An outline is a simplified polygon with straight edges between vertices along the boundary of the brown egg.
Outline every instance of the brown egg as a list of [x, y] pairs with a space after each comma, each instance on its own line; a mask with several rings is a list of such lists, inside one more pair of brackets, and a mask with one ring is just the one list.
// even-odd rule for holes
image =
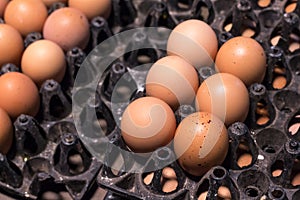
[[214, 114], [224, 121], [227, 126], [233, 123], [238, 121], [243, 122], [246, 118], [248, 113], [249, 107], [249, 95], [247, 89], [241, 80], [233, 75], [226, 73], [219, 73], [211, 76], [204, 81], [200, 86], [197, 92], [196, 99], [196, 106], [197, 110], [203, 111], [210, 112]]
[[285, 12], [287, 13], [291, 13], [292, 12], [296, 9], [297, 3], [295, 2], [293, 2], [289, 4], [285, 7]]
[[291, 182], [291, 183], [293, 186], [297, 186], [300, 185], [300, 173], [297, 173], [293, 178]]
[[239, 78], [248, 86], [254, 83], [260, 83], [263, 81], [266, 71], [266, 56], [264, 50], [259, 43], [255, 40], [251, 38], [247, 37], [239, 36], [240, 37], [235, 37], [229, 40], [223, 44], [217, 54], [215, 64], [216, 70], [220, 72], [231, 73]]
[[261, 7], [267, 7], [271, 4], [271, 0], [258, 0], [257, 4]]
[[163, 192], [168, 193], [175, 191], [178, 185], [178, 181], [175, 179], [176, 180], [172, 179], [170, 180], [168, 180], [163, 184], [162, 189]]
[[166, 103], [159, 99], [152, 97], [142, 97], [130, 103], [122, 115], [121, 126], [122, 137], [127, 145], [132, 151], [140, 153], [144, 153], [153, 151], [160, 147], [167, 145], [173, 139], [176, 127], [176, 122], [174, 114], [172, 110]]
[[250, 165], [252, 161], [252, 155], [248, 153], [245, 153], [240, 156], [239, 157], [237, 161], [237, 165], [242, 168], [242, 167], [246, 167]]
[[204, 22], [199, 20], [191, 19], [192, 20], [187, 20], [177, 25], [171, 33], [168, 40], [167, 45], [167, 50], [169, 55], [177, 55], [183, 58], [193, 65], [194, 67], [198, 68], [203, 66], [207, 66], [213, 64], [217, 51], [218, 47], [218, 43], [216, 35], [213, 29], [209, 25]]
[[56, 43], [63, 49], [67, 51], [75, 47], [85, 48], [89, 40], [90, 34], [89, 29], [89, 25], [88, 21], [86, 17], [80, 10], [73, 8], [65, 7], [67, 8], [62, 8], [55, 11], [48, 17], [45, 23], [43, 30], [44, 38], [52, 41]]
[[0, 153], [2, 154], [6, 154], [9, 150], [11, 147], [13, 140], [13, 128], [11, 120], [6, 111], [1, 108], [0, 109]]
[[175, 153], [178, 158], [178, 162], [183, 169], [189, 173], [196, 176], [200, 176], [204, 174], [214, 166], [222, 164], [226, 156], [228, 149], [229, 144], [227, 132], [226, 128], [221, 120], [215, 116], [209, 113], [205, 112], [197, 112], [188, 116], [181, 122], [176, 130], [174, 141], [174, 149]]
[[63, 3], [67, 3], [67, 0], [42, 0], [47, 7], [50, 7], [52, 4], [60, 2]]
[[6, 8], [4, 15], [4, 19], [6, 23], [11, 25], [14, 27], [24, 36], [32, 32], [41, 32], [45, 21], [48, 15], [46, 6], [44, 4], [41, 0], [12, 0], [14, 1], [10, 1]]
[[3, 64], [10, 63], [12, 63], [18, 66], [19, 66], [24, 47], [23, 41], [21, 36], [19, 32], [16, 29], [9, 25], [5, 24], [0, 24], [0, 68], [1, 68]]
[[295, 123], [291, 124], [288, 129], [288, 130], [291, 135], [295, 135], [298, 131], [300, 127], [300, 123], [298, 122], [297, 122], [298, 120], [299, 122], [300, 115], [298, 115], [294, 118], [296, 118], [297, 121]]
[[267, 123], [270, 119], [268, 116], [261, 116], [257, 119], [256, 123], [259, 125], [263, 125]]
[[274, 89], [281, 89], [285, 87], [287, 83], [287, 80], [285, 76], [278, 76], [276, 77], [275, 77], [272, 84]]
[[162, 176], [167, 179], [176, 179], [177, 177], [175, 172], [174, 169], [173, 169], [170, 167], [165, 167], [162, 172]]
[[32, 80], [27, 76], [21, 73], [17, 72], [10, 72], [0, 76], [0, 107], [4, 109], [8, 113], [11, 118], [15, 119], [21, 114], [25, 114], [29, 115], [34, 116], [38, 113], [40, 104], [40, 99], [38, 90], [36, 86]]
[[231, 198], [231, 193], [228, 187], [224, 186], [220, 186], [218, 190], [218, 197], [225, 199], [231, 199], [232, 197]]
[[151, 183], [154, 176], [154, 172], [150, 172], [152, 173], [146, 175], [146, 176], [143, 180], [143, 182], [147, 185], [149, 185]]
[[9, 1], [10, 0], [0, 0], [0, 17], [2, 18], [6, 7]]
[[111, 10], [111, 8], [112, 0], [100, 0], [102, 1], [96, 0], [88, 0], [90, 1], [82, 0], [70, 0], [68, 1], [69, 7], [71, 7], [76, 8], [82, 11], [87, 17], [90, 20], [95, 17], [97, 16], [101, 16], [105, 18], [108, 18], [110, 14]]
[[49, 79], [53, 79], [57, 81], [57, 82], [61, 82], [64, 76], [66, 69], [66, 65], [65, 56], [63, 50], [55, 43], [49, 40], [38, 40], [27, 47], [23, 55], [21, 64], [22, 72], [30, 77], [37, 85], [41, 86], [43, 82]]
[[199, 85], [198, 76], [196, 71], [192, 65], [191, 65], [183, 59], [177, 56], [167, 56], [160, 59], [156, 62], [152, 66], [149, 71], [146, 80], [146, 91], [147, 95], [155, 97], [161, 99], [170, 105], [174, 110], [180, 105], [186, 104], [190, 104], [194, 101], [195, 94]]
[[282, 170], [281, 169], [277, 169], [273, 171], [272, 170], [272, 175], [273, 177], [277, 177], [281, 175], [282, 174]]

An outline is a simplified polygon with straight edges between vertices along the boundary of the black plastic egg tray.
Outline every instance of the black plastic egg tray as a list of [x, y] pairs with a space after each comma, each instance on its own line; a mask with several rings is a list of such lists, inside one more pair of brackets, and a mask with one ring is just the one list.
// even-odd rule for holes
[[[292, 1], [282, 0], [272, 0], [269, 6], [261, 8], [256, 0], [144, 0], [112, 0], [113, 11], [108, 21], [98, 16], [91, 21], [91, 40], [86, 50], [75, 48], [66, 53], [68, 68], [65, 78], [61, 84], [48, 79], [40, 89], [42, 103], [40, 111], [36, 119], [22, 114], [14, 123], [15, 135], [13, 147], [6, 156], [0, 155], [0, 187], [2, 192], [18, 199], [42, 199], [41, 195], [47, 191], [59, 192], [68, 191], [73, 199], [89, 199], [99, 186], [109, 191], [104, 199], [197, 199], [202, 192], [208, 191], [206, 199], [220, 199], [217, 194], [219, 186], [226, 186], [231, 192], [231, 199], [300, 199], [300, 187], [291, 185], [292, 178], [300, 171], [300, 131], [294, 134], [288, 131], [290, 126], [300, 121], [297, 117], [300, 113], [300, 49], [290, 52], [289, 45], [296, 40], [290, 34], [300, 37], [299, 17], [300, 13], [300, 2], [298, 1], [295, 11], [287, 14], [283, 9]], [[72, 88], [77, 73], [84, 60], [95, 66], [105, 63], [105, 58], [101, 56], [101, 52], [94, 51], [89, 55], [90, 51], [103, 41], [117, 33], [139, 27], [164, 27], [172, 29], [180, 22], [192, 18], [203, 20], [212, 26], [217, 34], [220, 46], [231, 37], [241, 35], [246, 26], [256, 33], [252, 36], [264, 47], [267, 57], [267, 72], [263, 84], [253, 84], [248, 88], [251, 100], [248, 118], [244, 123], [236, 122], [228, 128], [230, 143], [228, 155], [222, 166], [214, 167], [202, 177], [193, 177], [182, 170], [174, 159], [173, 151], [169, 147], [164, 147], [154, 152], [143, 166], [128, 155], [116, 155], [110, 148], [106, 148], [105, 141], [127, 150], [112, 114], [111, 94], [120, 77], [129, 72], [128, 81], [141, 87], [131, 96], [132, 100], [145, 95], [143, 84], [147, 72], [133, 69], [135, 65], [143, 64], [139, 57], [146, 56], [151, 63], [166, 55], [165, 51], [154, 47], [166, 45], [166, 41], [158, 40], [148, 35], [133, 35], [131, 41], [116, 40], [116, 46], [121, 48], [107, 48], [113, 58], [116, 51], [123, 51], [130, 45], [135, 45], [146, 40], [153, 42], [153, 49], [133, 51], [118, 58], [104, 73], [98, 85], [96, 94], [89, 94], [87, 89], [90, 82], [88, 72], [84, 84], [80, 87]], [[98, 120], [106, 121], [106, 137], [96, 139], [93, 146], [104, 155], [103, 162], [98, 161], [85, 147], [79, 137], [72, 116], [72, 94], [76, 97], [77, 103], [85, 109], [96, 111]], [[178, 184], [176, 190], [168, 193], [163, 192], [161, 182], [162, 170], [155, 171], [152, 182], [147, 186], [143, 180], [147, 173], [131, 173], [130, 168], [135, 166], [146, 170], [153, 166], [161, 166], [165, 164], [173, 168], [176, 173]], [[274, 89], [272, 83], [276, 77], [275, 68], [279, 67], [284, 73], [287, 83], [283, 89]], [[237, 163], [238, 157], [245, 152], [252, 154], [252, 161], [249, 166], [240, 168]], [[195, 110], [193, 106], [183, 105], [176, 112], [177, 122]], [[256, 122], [260, 116], [257, 112], [258, 105], [265, 107], [269, 121], [262, 126]], [[199, 79], [202, 81], [215, 72], [211, 67], [204, 67], [199, 72]], [[126, 162], [126, 166], [119, 166], [120, 170], [117, 172], [108, 167], [121, 156]], [[31, 33], [25, 40], [26, 46], [43, 36], [38, 33]], [[94, 123], [87, 110], [82, 117], [82, 127]], [[9, 63], [1, 69], [1, 73], [19, 70]], [[277, 46], [272, 46], [270, 40], [277, 35], [281, 36]], [[49, 13], [65, 5], [58, 3], [49, 8]], [[232, 29], [227, 33], [223, 27], [232, 22]], [[70, 160], [75, 156], [80, 157], [80, 164]], [[271, 174], [276, 170], [282, 171], [278, 177]], [[126, 105], [120, 102], [120, 114]], [[95, 135], [86, 135], [95, 140]]]

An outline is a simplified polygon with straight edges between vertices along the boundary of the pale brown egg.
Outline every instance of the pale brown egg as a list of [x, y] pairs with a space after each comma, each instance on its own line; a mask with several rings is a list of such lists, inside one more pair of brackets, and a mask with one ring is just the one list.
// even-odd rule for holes
[[27, 76], [21, 73], [17, 72], [8, 72], [0, 77], [0, 107], [4, 109], [9, 115], [12, 119], [16, 119], [20, 114], [25, 114], [29, 115], [34, 116], [38, 113], [40, 104], [40, 99], [38, 90], [34, 82]]
[[2, 18], [6, 7], [9, 1], [10, 0], [0, 0], [0, 17]]
[[209, 113], [205, 112], [197, 112], [188, 116], [181, 122], [176, 130], [174, 141], [174, 150], [179, 162], [180, 166], [187, 172], [191, 174], [196, 176], [200, 176], [204, 174], [214, 166], [222, 164], [226, 156], [228, 149], [229, 144], [228, 139], [227, 130], [224, 124], [220, 119], [213, 115]]
[[213, 29], [209, 25], [204, 22], [199, 20], [191, 19], [192, 20], [187, 20], [177, 25], [171, 33], [168, 39], [167, 46], [168, 55], [177, 55], [183, 58], [191, 64], [198, 69], [199, 67], [212, 65], [216, 55], [218, 48], [218, 44], [217, 37]]
[[254, 83], [260, 83], [263, 81], [266, 71], [266, 56], [264, 50], [260, 44], [255, 40], [251, 38], [247, 37], [239, 36], [240, 37], [235, 37], [229, 40], [222, 45], [217, 54], [215, 62], [215, 67], [218, 72], [231, 73], [239, 78], [248, 86]]
[[66, 7], [67, 8], [62, 8], [55, 11], [48, 17], [45, 23], [43, 30], [44, 38], [52, 41], [58, 44], [63, 50], [67, 51], [75, 47], [78, 47], [84, 49], [88, 43], [90, 35], [88, 18], [87, 20], [86, 16], [79, 10], [74, 8]]
[[5, 154], [8, 152], [12, 145], [13, 139], [13, 126], [10, 118], [6, 112], [6, 111], [1, 108], [0, 109], [0, 152], [1, 154]]
[[0, 24], [0, 68], [1, 68], [3, 64], [10, 63], [12, 63], [18, 66], [20, 65], [20, 62], [24, 47], [22, 37], [18, 31], [16, 29], [9, 25], [5, 24]]
[[178, 185], [178, 181], [176, 179], [172, 179], [170, 180], [166, 180], [162, 187], [162, 191], [166, 193], [169, 193], [175, 191]]
[[112, 0], [100, 0], [102, 1], [96, 0], [69, 0], [68, 3], [69, 7], [77, 8], [78, 9], [82, 11], [87, 17], [90, 21], [93, 17], [99, 16], [103, 17], [107, 19], [109, 16], [111, 12], [111, 8]]
[[220, 186], [218, 190], [218, 197], [225, 199], [230, 199], [232, 198], [231, 193], [228, 187], [224, 186]]
[[170, 167], [165, 167], [162, 172], [162, 176], [167, 179], [176, 179], [177, 177], [175, 172], [174, 169], [173, 169]]
[[42, 0], [47, 7], [50, 7], [52, 4], [60, 2], [63, 3], [67, 3], [67, 0]]
[[164, 146], [169, 144], [172, 139], [173, 139], [176, 127], [176, 123], [175, 116], [172, 110], [166, 103], [161, 100], [157, 98], [151, 97], [142, 97], [130, 103], [122, 115], [121, 126], [122, 137], [129, 148], [133, 151], [139, 153], [145, 153], [153, 151], [160, 147]]
[[154, 176], [154, 172], [150, 172], [152, 173], [146, 175], [146, 176], [143, 180], [143, 182], [147, 185], [149, 185], [152, 181]]
[[201, 111], [210, 112], [214, 114], [224, 121], [227, 126], [233, 123], [238, 121], [243, 122], [246, 118], [248, 113], [249, 107], [249, 94], [247, 89], [243, 83], [240, 79], [231, 74], [225, 73], [218, 73], [211, 76], [204, 81], [200, 86], [197, 92], [196, 99], [196, 106], [197, 110]]
[[45, 21], [48, 15], [47, 9], [43, 2], [40, 0], [14, 0], [9, 2], [6, 8], [4, 15], [4, 19], [6, 23], [11, 25], [14, 27], [24, 36], [32, 32], [41, 32]]
[[161, 99], [167, 103], [175, 110], [179, 105], [188, 104], [192, 103], [199, 85], [198, 76], [196, 71], [192, 65], [191, 65], [183, 59], [177, 56], [167, 56], [160, 59], [152, 65], [148, 73], [146, 80], [146, 92], [148, 96], [152, 96]]
[[55, 43], [49, 40], [38, 40], [27, 47], [23, 54], [21, 65], [22, 72], [27, 75], [40, 87], [43, 83], [43, 82], [49, 79], [53, 79], [57, 81], [57, 82], [61, 82], [64, 76], [66, 69], [66, 62], [64, 53], [62, 49]]

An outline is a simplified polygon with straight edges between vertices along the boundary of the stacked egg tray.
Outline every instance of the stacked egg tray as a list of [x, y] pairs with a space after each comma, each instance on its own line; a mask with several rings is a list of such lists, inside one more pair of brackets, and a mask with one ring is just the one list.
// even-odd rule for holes
[[[34, 118], [23, 114], [14, 122], [15, 130], [14, 146], [6, 156], [0, 155], [0, 187], [2, 192], [18, 199], [41, 199], [41, 195], [47, 191], [59, 192], [67, 190], [73, 199], [89, 199], [99, 186], [109, 191], [104, 199], [197, 199], [201, 193], [207, 191], [207, 199], [218, 199], [218, 187], [225, 186], [231, 191], [231, 199], [300, 199], [300, 188], [291, 184], [293, 177], [300, 172], [300, 132], [291, 134], [288, 127], [299, 122], [299, 116], [300, 49], [290, 52], [289, 47], [293, 40], [290, 36], [294, 34], [300, 37], [299, 31], [300, 1], [293, 13], [286, 14], [283, 9], [290, 2], [286, 0], [272, 0], [269, 6], [261, 8], [256, 0], [225, 1], [209, 0], [146, 0], [113, 0], [113, 11], [108, 21], [98, 16], [91, 21], [91, 40], [86, 50], [75, 48], [66, 53], [68, 68], [65, 78], [60, 84], [52, 80], [47, 80], [39, 90], [42, 102], [39, 114]], [[107, 48], [110, 56], [114, 57], [132, 46], [147, 40], [153, 45], [153, 49], [133, 51], [118, 57], [103, 74], [97, 86], [97, 92], [88, 92], [90, 71], [86, 71], [86, 81], [78, 87], [73, 88], [76, 75], [84, 60], [92, 66], [98, 66], [105, 63], [105, 57], [101, 57], [102, 53], [95, 50], [90, 53], [101, 42], [117, 33], [139, 27], [164, 27], [172, 29], [180, 22], [192, 18], [203, 20], [212, 26], [218, 36], [219, 46], [232, 37], [241, 35], [244, 28], [251, 28], [255, 33], [253, 37], [264, 47], [267, 57], [267, 72], [263, 84], [253, 84], [248, 88], [251, 100], [248, 118], [244, 123], [237, 122], [228, 127], [230, 142], [229, 152], [222, 166], [216, 166], [201, 177], [193, 177], [182, 170], [176, 162], [172, 149], [165, 147], [156, 150], [142, 165], [127, 154], [116, 154], [105, 143], [113, 144], [122, 149], [127, 150], [112, 112], [111, 95], [116, 83], [125, 73], [129, 84], [135, 84], [140, 87], [131, 97], [131, 101], [145, 95], [143, 84], [147, 71], [133, 69], [136, 65], [145, 64], [138, 58], [147, 57], [149, 62], [153, 62], [167, 54], [161, 49], [167, 42], [142, 33], [133, 35], [130, 42], [119, 39], [115, 41], [118, 48]], [[72, 93], [77, 106], [83, 106], [82, 127], [84, 133], [84, 126], [94, 123], [87, 110], [95, 110], [99, 121], [106, 121], [106, 138], [86, 133], [85, 137], [90, 138], [94, 143], [86, 148], [77, 133], [72, 114]], [[162, 170], [156, 170], [151, 183], [147, 185], [143, 181], [151, 168], [165, 165], [175, 169], [178, 185], [173, 192], [163, 192], [161, 182]], [[275, 69], [280, 66], [288, 83], [281, 89], [275, 89], [272, 84], [276, 76]], [[175, 112], [177, 122], [195, 110], [192, 106], [183, 105]], [[251, 165], [240, 167], [237, 163], [239, 156], [245, 152], [252, 155]], [[199, 70], [199, 80], [202, 81], [214, 73], [213, 67], [205, 67]], [[263, 106], [268, 119], [265, 124], [258, 124], [258, 106]], [[38, 33], [32, 33], [24, 40], [26, 46], [42, 36]], [[109, 167], [121, 157], [126, 160], [117, 172]], [[8, 64], [1, 68], [1, 73], [19, 70], [13, 65]], [[272, 46], [270, 40], [277, 35], [281, 36], [276, 47]], [[49, 12], [65, 6], [59, 2], [50, 8]], [[145, 173], [130, 172], [131, 168], [141, 168]], [[232, 22], [232, 29], [226, 33], [224, 26]], [[103, 156], [102, 163], [95, 156], [95, 151]], [[119, 102], [120, 114], [127, 104]], [[71, 159], [80, 156], [80, 163]], [[276, 170], [282, 173], [278, 176], [273, 175]]]

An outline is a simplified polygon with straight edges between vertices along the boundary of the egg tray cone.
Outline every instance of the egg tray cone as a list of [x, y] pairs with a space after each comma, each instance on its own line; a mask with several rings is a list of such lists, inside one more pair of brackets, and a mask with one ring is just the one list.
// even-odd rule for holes
[[[1, 191], [18, 199], [41, 199], [41, 195], [46, 191], [68, 191], [73, 199], [89, 199], [97, 187], [105, 188], [109, 191], [104, 199], [197, 199], [202, 192], [208, 191], [206, 199], [218, 199], [217, 195], [219, 186], [226, 186], [231, 192], [231, 199], [300, 199], [300, 188], [291, 184], [293, 177], [299, 172], [300, 138], [300, 130], [292, 134], [288, 130], [290, 126], [300, 121], [297, 117], [299, 113], [300, 50], [290, 51], [289, 46], [295, 40], [289, 36], [293, 33], [299, 37], [299, 24], [300, 2], [293, 13], [284, 14], [284, 8], [291, 1], [283, 0], [272, 0], [270, 6], [263, 8], [255, 1], [180, 0], [165, 1], [153, 0], [146, 1], [132, 0], [113, 0], [113, 12], [108, 20], [97, 17], [91, 21], [91, 40], [86, 50], [75, 48], [66, 53], [68, 68], [65, 78], [61, 84], [51, 80], [46, 81], [40, 89], [42, 104], [39, 115], [35, 118], [21, 114], [15, 122], [15, 137], [13, 147], [6, 156], [0, 155], [0, 185]], [[167, 43], [148, 36], [143, 38], [153, 44], [153, 49], [130, 52], [119, 58], [104, 73], [99, 82], [96, 94], [87, 92], [89, 87], [89, 79], [91, 71], [87, 71], [82, 86], [72, 89], [76, 75], [85, 57], [91, 65], [99, 65], [105, 60], [97, 50], [88, 56], [89, 52], [105, 39], [119, 32], [137, 27], [160, 26], [172, 29], [179, 22], [191, 18], [204, 20], [212, 26], [217, 34], [220, 46], [231, 37], [241, 35], [247, 26], [254, 31], [253, 37], [265, 48], [268, 66], [265, 79], [262, 84], [253, 84], [248, 88], [251, 100], [248, 118], [244, 123], [236, 122], [228, 128], [230, 148], [226, 159], [222, 165], [213, 168], [202, 177], [194, 177], [183, 171], [174, 159], [174, 154], [171, 148], [165, 147], [158, 149], [146, 160], [146, 164], [142, 166], [127, 154], [116, 155], [107, 145], [107, 141], [121, 148], [128, 150], [121, 137], [112, 113], [111, 96], [118, 79], [127, 73], [128, 85], [139, 85], [139, 89], [132, 94], [131, 100], [144, 96], [145, 91], [141, 84], [146, 76], [146, 71], [133, 69], [134, 65], [143, 64], [138, 58], [141, 54], [148, 57], [151, 63], [166, 55], [164, 51], [154, 48]], [[72, 114], [71, 94], [75, 95], [76, 104], [82, 106], [85, 111], [80, 117], [82, 126], [92, 126], [93, 120], [103, 120], [107, 122], [105, 137], [100, 137], [91, 133], [85, 136], [95, 143], [86, 148], [77, 133]], [[163, 192], [161, 182], [162, 170], [155, 170], [152, 182], [147, 186], [143, 180], [152, 166], [166, 163], [175, 170], [178, 185], [175, 191], [168, 193]], [[276, 76], [276, 65], [283, 69], [287, 83], [283, 89], [275, 89], [272, 84]], [[131, 42], [114, 41], [119, 48], [108, 48], [111, 56], [116, 55], [116, 51], [123, 51], [130, 45], [136, 45], [136, 35], [134, 35]], [[238, 157], [244, 152], [251, 154], [252, 160], [249, 166], [240, 168], [237, 163]], [[194, 110], [192, 106], [184, 105], [176, 113], [177, 123]], [[257, 122], [260, 116], [258, 105], [267, 111], [268, 121], [261, 126]], [[126, 162], [117, 172], [108, 167], [121, 156]], [[199, 79], [204, 80], [215, 72], [210, 67], [199, 70]], [[26, 46], [41, 36], [36, 32], [25, 39]], [[95, 151], [104, 155], [102, 164], [90, 153], [95, 147]], [[277, 35], [282, 36], [276, 47], [272, 47], [270, 40]], [[3, 67], [1, 73], [19, 70], [11, 65]], [[129, 169], [139, 167], [147, 173], [131, 173]], [[55, 4], [50, 8], [49, 12], [64, 6], [63, 4]], [[224, 26], [232, 22], [232, 29], [228, 32], [224, 32]], [[121, 113], [127, 103], [117, 102]], [[89, 114], [91, 110], [95, 110], [98, 119], [94, 119]], [[272, 175], [275, 170], [281, 170], [281, 176]], [[77, 156], [81, 159], [77, 163], [71, 159]]]

